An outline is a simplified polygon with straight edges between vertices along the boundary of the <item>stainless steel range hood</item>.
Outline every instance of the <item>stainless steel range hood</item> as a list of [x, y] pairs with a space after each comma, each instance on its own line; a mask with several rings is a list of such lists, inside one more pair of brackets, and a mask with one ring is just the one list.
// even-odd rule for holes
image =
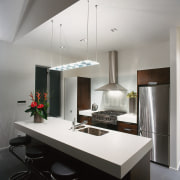
[[127, 89], [126, 89], [122, 86], [118, 84], [118, 55], [117, 51], [110, 51], [109, 54], [109, 83], [95, 90], [98, 91], [127, 91]]

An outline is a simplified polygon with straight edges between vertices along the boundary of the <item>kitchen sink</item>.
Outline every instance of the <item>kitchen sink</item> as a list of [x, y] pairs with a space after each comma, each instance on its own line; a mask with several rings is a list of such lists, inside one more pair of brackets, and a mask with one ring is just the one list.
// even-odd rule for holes
[[82, 125], [80, 126], [74, 128], [76, 129], [80, 129], [86, 127]]
[[82, 132], [97, 136], [100, 136], [105, 134], [109, 132], [107, 131], [95, 128], [89, 127], [86, 128], [78, 130], [81, 132]]

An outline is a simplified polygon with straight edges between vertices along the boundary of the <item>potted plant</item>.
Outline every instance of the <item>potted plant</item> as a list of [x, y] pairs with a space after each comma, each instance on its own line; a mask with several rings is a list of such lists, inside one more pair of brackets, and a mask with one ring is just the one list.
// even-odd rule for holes
[[48, 106], [47, 99], [47, 93], [42, 93], [38, 92], [34, 93], [36, 94], [36, 100], [34, 97], [33, 93], [31, 92], [29, 96], [30, 96], [32, 101], [31, 104], [27, 110], [24, 111], [27, 112], [31, 112], [31, 115], [29, 116], [34, 116], [34, 122], [43, 122], [43, 119], [46, 119], [47, 121], [47, 110]]

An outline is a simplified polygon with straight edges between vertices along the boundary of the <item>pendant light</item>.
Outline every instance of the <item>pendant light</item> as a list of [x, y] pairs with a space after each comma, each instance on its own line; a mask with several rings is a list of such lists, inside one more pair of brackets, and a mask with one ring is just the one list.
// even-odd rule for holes
[[62, 59], [63, 59], [62, 56], [62, 49], [64, 49], [64, 47], [62, 41], [62, 24], [60, 24], [59, 38], [60, 48], [60, 58], [61, 64], [63, 62]]
[[87, 59], [85, 60], [73, 63], [67, 64], [62, 65], [54, 67], [51, 67], [50, 70], [62, 71], [74, 69], [85, 67], [96, 65], [100, 64], [97, 61], [97, 5], [95, 6], [96, 8], [96, 61], [90, 60], [89, 59], [88, 55], [89, 57], [89, 0], [87, 0], [88, 4], [87, 15], [87, 42], [86, 47]]
[[52, 51], [53, 47], [53, 30], [54, 32], [53, 27], [54, 27], [53, 24], [54, 22], [52, 18], [51, 23], [51, 42], [50, 46], [51, 52], [51, 58], [50, 65], [52, 68], [53, 55]]
[[95, 5], [96, 11], [96, 63], [98, 58], [97, 55], [98, 57], [97, 51], [98, 53], [98, 47], [97, 34], [97, 9], [98, 5]]

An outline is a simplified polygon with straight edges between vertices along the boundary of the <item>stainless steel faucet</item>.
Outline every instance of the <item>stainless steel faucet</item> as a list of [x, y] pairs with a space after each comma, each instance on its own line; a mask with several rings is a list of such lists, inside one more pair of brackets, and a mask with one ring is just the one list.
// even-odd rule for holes
[[76, 119], [74, 117], [74, 120], [72, 122], [72, 127], [69, 129], [73, 129], [71, 130], [75, 131], [75, 129], [82, 125], [85, 125], [89, 122], [86, 120], [85, 119], [82, 123], [76, 124]]
[[74, 120], [72, 122], [72, 127], [71, 127], [73, 131], [75, 131], [75, 127], [76, 119], [74, 117]]

